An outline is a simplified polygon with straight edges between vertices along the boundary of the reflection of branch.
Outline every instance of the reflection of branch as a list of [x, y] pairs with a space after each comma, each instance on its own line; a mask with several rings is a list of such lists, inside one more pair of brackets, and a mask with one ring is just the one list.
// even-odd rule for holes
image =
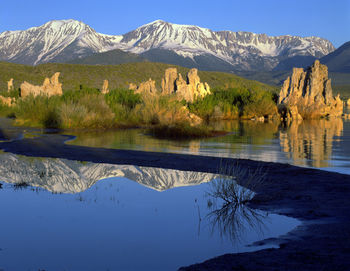
[[[263, 221], [266, 217], [266, 215], [260, 211], [249, 208], [246, 204], [252, 199], [255, 194], [252, 189], [256, 189], [263, 184], [265, 176], [262, 172], [261, 168], [253, 172], [248, 169], [236, 165], [236, 166], [221, 168], [221, 173], [220, 177], [211, 183], [210, 190], [206, 193], [209, 198], [208, 201], [208, 209], [215, 209], [206, 216], [211, 223], [212, 233], [216, 227], [219, 229], [221, 237], [228, 236], [232, 242], [237, 241], [242, 241], [243, 234], [245, 230], [249, 229], [262, 232]], [[237, 184], [237, 182], [244, 185], [244, 187]]]
[[245, 205], [234, 203], [225, 203], [222, 207], [211, 212], [207, 216], [208, 220], [210, 221], [212, 233], [216, 229], [214, 228], [218, 228], [221, 237], [223, 238], [224, 236], [229, 237], [232, 242], [238, 241], [241, 242], [243, 238], [244, 232], [250, 229], [255, 231], [262, 232], [264, 226], [263, 221], [266, 217], [266, 215]]

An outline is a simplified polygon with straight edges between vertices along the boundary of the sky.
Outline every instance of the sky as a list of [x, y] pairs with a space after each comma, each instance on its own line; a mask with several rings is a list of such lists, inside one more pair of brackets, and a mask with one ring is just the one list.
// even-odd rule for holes
[[23, 30], [35, 26], [39, 26], [53, 19], [76, 19], [89, 25], [98, 32], [106, 34], [117, 35], [123, 34], [135, 29], [140, 26], [158, 19], [173, 23], [195, 25], [217, 31], [222, 30], [243, 31], [273, 35], [317, 36], [328, 39], [337, 47], [350, 40], [350, 0], [233, 0], [181, 0], [171, 1], [149, 0], [145, 1], [131, 0], [99, 0], [95, 1], [85, 0], [62, 0], [58, 1], [38, 0], [1, 0], [0, 17], [0, 32], [8, 30]]

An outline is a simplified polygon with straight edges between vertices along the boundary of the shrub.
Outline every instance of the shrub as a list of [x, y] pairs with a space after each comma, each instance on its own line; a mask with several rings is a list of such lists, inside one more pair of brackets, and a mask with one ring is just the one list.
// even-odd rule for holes
[[[34, 97], [31, 95], [23, 99], [18, 99], [17, 103], [13, 110], [16, 117], [18, 123], [22, 123], [31, 126], [38, 126], [45, 127], [46, 124], [48, 124], [48, 121], [53, 122], [52, 118], [55, 114], [57, 108], [60, 103], [60, 100], [58, 96], [49, 97], [42, 95]], [[57, 118], [57, 124], [59, 121]]]
[[141, 95], [139, 94], [135, 94], [133, 90], [125, 89], [114, 89], [105, 95], [105, 98], [108, 105], [112, 106], [115, 104], [120, 104], [130, 109], [133, 109], [136, 105], [141, 103], [142, 102]]
[[200, 99], [189, 105], [191, 111], [206, 120], [215, 119], [236, 119], [240, 117], [249, 118], [256, 116], [263, 116], [275, 114], [277, 111], [275, 103], [273, 100], [273, 94], [269, 92], [261, 90], [250, 90], [243, 88], [233, 88], [225, 90], [213, 90], [212, 94]]
[[111, 128], [114, 124], [114, 119], [115, 115], [112, 111], [108, 106], [102, 94], [91, 94], [81, 98], [77, 103], [73, 99], [62, 104], [60, 107], [59, 113], [61, 117], [62, 123], [63, 128]]
[[157, 96], [143, 95], [142, 98], [143, 101], [142, 104], [138, 104], [135, 108], [132, 113], [139, 122], [145, 124], [165, 124], [170, 125], [186, 120], [187, 117], [186, 114], [187, 109], [183, 106], [182, 102], [178, 101], [175, 96]]

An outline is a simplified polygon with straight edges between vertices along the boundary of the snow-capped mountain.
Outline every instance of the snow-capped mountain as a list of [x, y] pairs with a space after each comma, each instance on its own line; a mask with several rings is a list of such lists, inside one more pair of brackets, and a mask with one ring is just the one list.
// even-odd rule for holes
[[97, 33], [90, 27], [84, 23], [73, 20], [63, 20], [59, 21], [51, 21], [39, 27], [34, 27], [21, 31], [7, 31], [0, 34], [0, 59], [12, 62], [35, 65], [40, 63], [65, 61], [77, 57], [89, 55], [96, 52], [105, 51], [114, 48], [120, 39], [120, 36], [110, 36]]
[[336, 50], [330, 41], [317, 37], [298, 37], [289, 35], [272, 37], [266, 35], [247, 32], [217, 31], [190, 25], [179, 25], [158, 20], [140, 27], [135, 30], [123, 35], [113, 36], [98, 33], [86, 24], [74, 20], [50, 21], [39, 27], [35, 27], [22, 31], [7, 31], [0, 34], [0, 60], [29, 64], [36, 64], [48, 62], [63, 62], [100, 52], [104, 52], [114, 49], [118, 49], [147, 56], [147, 52], [153, 52], [152, 60], [156, 60], [160, 49], [175, 55], [194, 64], [204, 62], [203, 58], [219, 62], [234, 70], [255, 70], [264, 69], [270, 70], [274, 68], [281, 62], [294, 57], [320, 58]]

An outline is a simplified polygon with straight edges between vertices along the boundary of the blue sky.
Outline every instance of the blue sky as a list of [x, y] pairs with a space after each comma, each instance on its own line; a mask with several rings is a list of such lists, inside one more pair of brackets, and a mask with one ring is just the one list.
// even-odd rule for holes
[[248, 31], [258, 33], [265, 33], [269, 35], [282, 35], [286, 34], [302, 36], [318, 36], [329, 39], [337, 47], [350, 40], [350, 0], [238, 0], [204, 0], [200, 1], [190, 0], [163, 1], [157, 0], [140, 1], [134, 0], [125, 0], [121, 1], [103, 0], [92, 1], [88, 0], [62, 0], [58, 1], [38, 0], [1, 0], [0, 19], [0, 31], [26, 29], [33, 26], [38, 26], [54, 19], [75, 19], [85, 22], [98, 32], [108, 34], [123, 34], [146, 23], [159, 19], [174, 23], [185, 24], [191, 24], [216, 30]]

